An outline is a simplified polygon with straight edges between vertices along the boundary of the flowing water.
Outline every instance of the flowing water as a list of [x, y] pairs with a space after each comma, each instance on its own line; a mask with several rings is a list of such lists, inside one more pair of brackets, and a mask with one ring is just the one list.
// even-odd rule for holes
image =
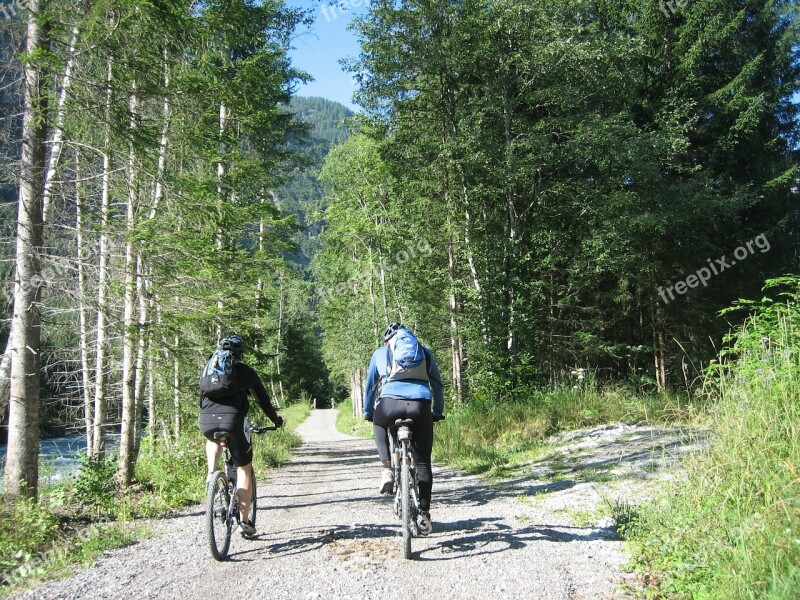
[[[86, 439], [81, 436], [67, 436], [63, 437], [44, 439], [40, 440], [40, 465], [39, 470], [40, 484], [58, 483], [78, 475], [79, 468], [78, 455], [86, 452]], [[107, 450], [114, 451], [119, 445], [119, 435], [110, 434], [106, 438]], [[7, 445], [0, 445], [0, 465], [4, 466], [7, 449]], [[0, 491], [3, 487], [4, 480], [3, 468], [0, 472]]]

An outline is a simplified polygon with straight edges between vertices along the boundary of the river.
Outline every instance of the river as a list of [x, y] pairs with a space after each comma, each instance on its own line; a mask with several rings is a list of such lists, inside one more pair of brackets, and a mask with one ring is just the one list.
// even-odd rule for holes
[[[68, 436], [40, 440], [40, 484], [57, 483], [76, 476], [79, 470], [78, 454], [86, 452], [86, 441], [84, 436]], [[119, 434], [111, 434], [106, 437], [107, 448], [112, 452], [119, 446]], [[0, 445], [0, 465], [4, 466], [7, 449], [7, 445]], [[0, 471], [0, 491], [3, 487], [4, 478], [4, 469]]]

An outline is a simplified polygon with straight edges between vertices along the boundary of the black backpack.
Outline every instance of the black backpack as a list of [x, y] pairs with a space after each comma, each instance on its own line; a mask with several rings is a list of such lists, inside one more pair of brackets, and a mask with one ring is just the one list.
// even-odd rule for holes
[[238, 400], [239, 385], [237, 371], [234, 367], [234, 358], [230, 350], [216, 350], [212, 354], [201, 374], [200, 383], [200, 390], [202, 395], [211, 400], [219, 401], [223, 399]]

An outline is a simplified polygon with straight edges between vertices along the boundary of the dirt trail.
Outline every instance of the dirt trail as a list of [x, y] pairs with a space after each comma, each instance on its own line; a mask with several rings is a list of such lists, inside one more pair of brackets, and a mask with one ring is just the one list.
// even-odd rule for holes
[[[565, 445], [548, 458], [527, 467], [521, 476], [491, 486], [475, 477], [440, 468], [434, 468], [433, 535], [413, 540], [414, 561], [403, 560], [390, 499], [376, 495], [378, 471], [373, 441], [348, 437], [335, 431], [335, 411], [316, 410], [299, 430], [306, 441], [286, 467], [260, 477], [258, 535], [252, 542], [234, 537], [229, 561], [219, 563], [209, 557], [204, 536], [203, 506], [156, 523], [152, 538], [108, 554], [93, 567], [26, 593], [24, 598], [220, 598], [223, 583], [230, 597], [309, 599], [319, 598], [362, 599], [443, 597], [455, 599], [513, 598], [566, 599], [627, 597], [619, 588], [626, 556], [609, 523], [596, 509], [601, 494], [638, 493], [642, 483], [658, 479], [669, 453], [690, 445], [676, 431], [647, 428], [598, 429], [561, 440]], [[595, 481], [585, 481], [585, 474], [596, 474]], [[623, 465], [633, 471], [613, 473]]]

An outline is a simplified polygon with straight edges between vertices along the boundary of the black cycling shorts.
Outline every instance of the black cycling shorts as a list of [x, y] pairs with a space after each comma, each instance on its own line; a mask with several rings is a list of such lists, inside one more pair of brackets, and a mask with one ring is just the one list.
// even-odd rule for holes
[[242, 413], [201, 412], [199, 418], [199, 427], [204, 436], [214, 442], [214, 432], [228, 432], [229, 436], [228, 445], [234, 464], [238, 467], [244, 467], [252, 463], [253, 453], [249, 423]]

